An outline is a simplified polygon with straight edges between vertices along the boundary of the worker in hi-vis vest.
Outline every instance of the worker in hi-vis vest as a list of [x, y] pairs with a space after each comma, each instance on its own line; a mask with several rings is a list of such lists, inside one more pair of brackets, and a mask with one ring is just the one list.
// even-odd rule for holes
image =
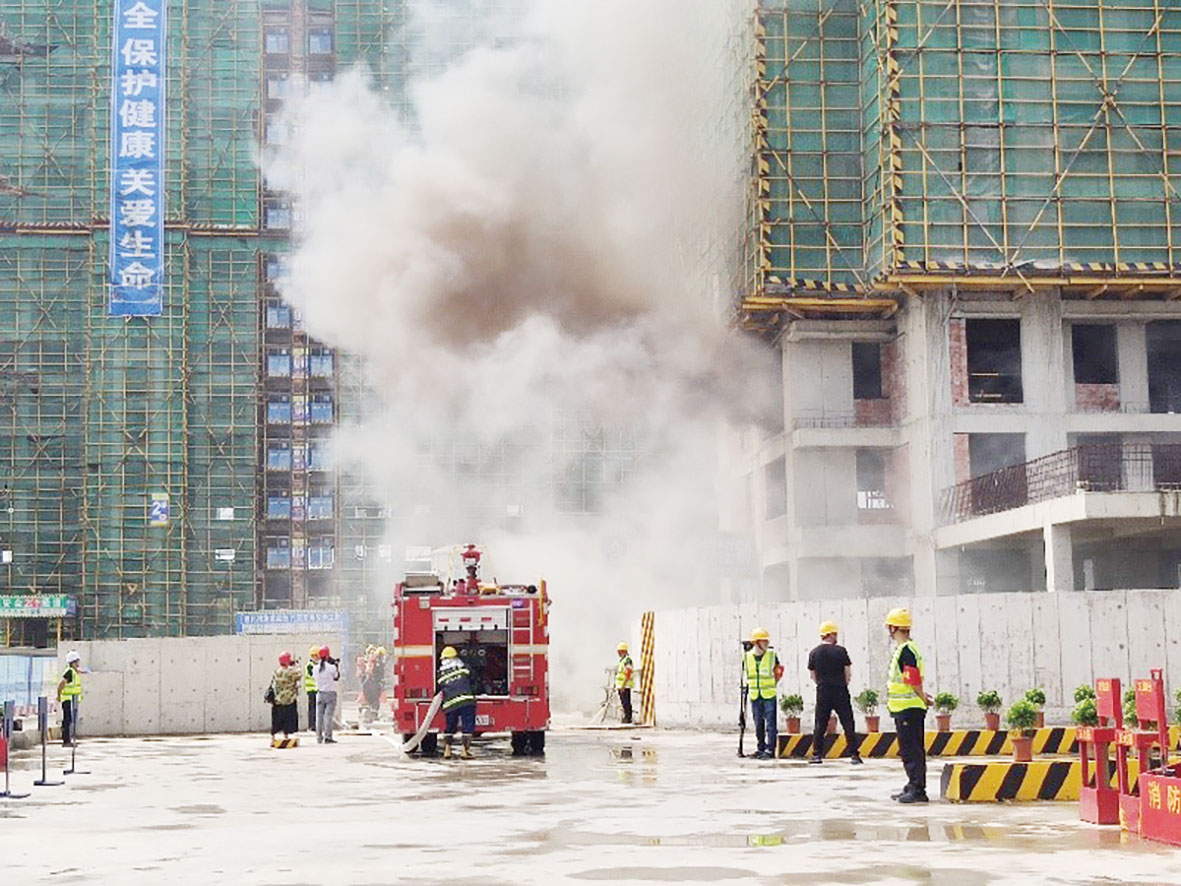
[[67, 653], [66, 660], [67, 666], [57, 686], [56, 696], [61, 706], [62, 718], [62, 746], [69, 746], [74, 738], [76, 731], [78, 708], [83, 696], [81, 659], [79, 652], [71, 650]]
[[898, 802], [907, 804], [928, 802], [926, 785], [925, 717], [932, 700], [923, 687], [925, 668], [921, 653], [910, 637], [912, 622], [911, 614], [908, 609], [896, 608], [888, 613], [885, 624], [895, 646], [890, 665], [887, 688], [887, 709], [894, 720], [899, 743], [899, 752], [907, 777], [907, 783], [902, 791], [891, 796]]
[[774, 757], [777, 749], [777, 684], [784, 671], [778, 661], [776, 652], [770, 648], [769, 633], [764, 628], [756, 628], [750, 635], [751, 648], [744, 654], [743, 685], [748, 691], [755, 727], [758, 749], [754, 756], [761, 759], [770, 759]]
[[634, 674], [634, 668], [627, 643], [622, 642], [617, 645], [618, 660], [616, 670], [615, 683], [622, 710], [622, 716], [621, 723], [630, 724], [633, 720], [633, 710], [631, 696], [635, 683]]
[[308, 731], [316, 731], [316, 717], [317, 683], [314, 673], [315, 666], [319, 661], [320, 646], [312, 646], [309, 650], [309, 658], [304, 669], [303, 685], [307, 697], [308, 725]]

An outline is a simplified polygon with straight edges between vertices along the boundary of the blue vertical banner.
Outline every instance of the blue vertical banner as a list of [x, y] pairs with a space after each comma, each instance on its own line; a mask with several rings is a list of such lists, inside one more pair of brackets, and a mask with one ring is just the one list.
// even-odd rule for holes
[[167, 0], [116, 0], [112, 42], [113, 78], [111, 129], [111, 221], [109, 314], [119, 316], [158, 316], [163, 310], [164, 272], [164, 177], [166, 12]]

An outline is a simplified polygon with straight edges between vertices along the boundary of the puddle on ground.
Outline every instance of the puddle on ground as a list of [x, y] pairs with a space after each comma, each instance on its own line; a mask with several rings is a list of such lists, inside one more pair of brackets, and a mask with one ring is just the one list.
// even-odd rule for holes
[[643, 880], [665, 882], [710, 882], [757, 877], [756, 871], [729, 867], [661, 867], [621, 867], [593, 869], [567, 875], [574, 879], [606, 881], [633, 880]]
[[900, 882], [918, 884], [922, 886], [986, 886], [995, 879], [992, 875], [976, 870], [957, 868], [934, 868], [892, 863], [886, 869], [880, 864], [874, 864], [866, 868], [780, 875], [774, 882], [788, 886], [870, 886], [881, 883], [896, 884]]
[[198, 804], [178, 807], [171, 807], [170, 810], [179, 814], [205, 816], [225, 814], [226, 810], [219, 806], [211, 804]]

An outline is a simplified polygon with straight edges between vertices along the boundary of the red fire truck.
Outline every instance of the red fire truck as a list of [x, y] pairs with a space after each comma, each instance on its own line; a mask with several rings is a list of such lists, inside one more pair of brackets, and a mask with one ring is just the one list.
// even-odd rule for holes
[[[549, 725], [547, 593], [544, 580], [535, 585], [485, 583], [478, 577], [482, 552], [474, 545], [467, 545], [460, 554], [466, 574], [456, 579], [443, 569], [408, 573], [395, 587], [393, 644], [394, 674], [393, 717], [404, 742], [422, 729], [437, 691], [435, 677], [443, 647], [453, 646], [470, 669], [477, 697], [476, 734], [509, 733], [514, 755], [544, 754], [545, 732]], [[424, 755], [435, 755], [445, 716], [440, 712], [433, 717], [418, 749]]]

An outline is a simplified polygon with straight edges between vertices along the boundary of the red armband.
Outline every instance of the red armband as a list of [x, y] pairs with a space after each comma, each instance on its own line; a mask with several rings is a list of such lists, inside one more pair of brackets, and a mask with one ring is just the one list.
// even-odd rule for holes
[[907, 666], [903, 668], [902, 682], [909, 686], [917, 686], [922, 684], [922, 679], [921, 674], [918, 668], [913, 666]]
[[776, 681], [779, 681], [782, 677], [784, 673], [784, 667], [780, 664], [776, 664], [773, 670], [774, 676]]

